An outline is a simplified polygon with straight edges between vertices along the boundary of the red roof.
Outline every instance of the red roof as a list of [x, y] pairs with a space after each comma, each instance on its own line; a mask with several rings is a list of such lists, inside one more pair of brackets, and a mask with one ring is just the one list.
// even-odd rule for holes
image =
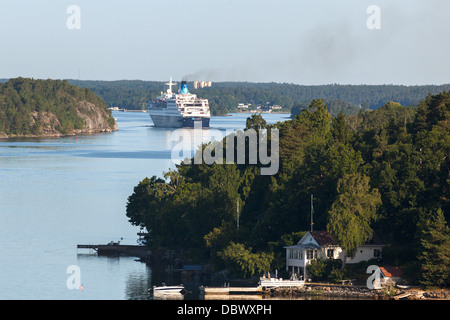
[[[312, 231], [311, 234], [320, 246], [338, 246], [338, 245], [331, 234], [329, 232], [325, 231]], [[363, 245], [383, 245], [383, 243], [376, 233], [374, 231], [373, 233], [373, 237], [368, 241]]]
[[401, 277], [402, 275], [402, 269], [398, 267], [380, 267], [381, 272], [382, 272], [385, 277]]
[[325, 231], [313, 231], [311, 232], [310, 232], [313, 237], [320, 246], [333, 246], [337, 245], [333, 237], [329, 232]]

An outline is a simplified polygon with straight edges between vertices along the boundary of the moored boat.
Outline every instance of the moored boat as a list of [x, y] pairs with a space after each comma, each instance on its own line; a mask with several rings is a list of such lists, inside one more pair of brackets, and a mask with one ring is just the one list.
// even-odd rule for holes
[[178, 294], [183, 292], [184, 290], [184, 286], [182, 285], [178, 285], [168, 286], [163, 283], [162, 286], [153, 286], [153, 294]]

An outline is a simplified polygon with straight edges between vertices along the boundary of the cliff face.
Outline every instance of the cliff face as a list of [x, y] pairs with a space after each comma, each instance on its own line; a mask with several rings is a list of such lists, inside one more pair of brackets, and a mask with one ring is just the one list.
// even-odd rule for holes
[[83, 124], [82, 128], [74, 128], [69, 126], [69, 130], [63, 130], [63, 125], [54, 113], [45, 111], [41, 112], [32, 111], [30, 126], [37, 126], [37, 131], [41, 134], [21, 135], [24, 136], [31, 136], [35, 137], [40, 136], [51, 136], [55, 137], [62, 136], [80, 134], [91, 134], [112, 132], [118, 130], [117, 124], [108, 111], [97, 107], [94, 104], [84, 100], [84, 101], [77, 102], [77, 109], [76, 107], [77, 116], [83, 120]]
[[93, 104], [89, 102], [85, 101], [78, 102], [78, 108], [77, 110], [79, 117], [83, 118], [85, 125], [84, 129], [80, 130], [74, 130], [78, 133], [96, 133], [117, 131], [118, 129], [117, 124], [108, 111], [98, 108]]
[[54, 136], [52, 137], [80, 134], [91, 134], [117, 131], [118, 127], [105, 102], [88, 89], [84, 89], [71, 85], [67, 81], [53, 80], [38, 80], [17, 78], [11, 80], [5, 84], [0, 85], [0, 138]]

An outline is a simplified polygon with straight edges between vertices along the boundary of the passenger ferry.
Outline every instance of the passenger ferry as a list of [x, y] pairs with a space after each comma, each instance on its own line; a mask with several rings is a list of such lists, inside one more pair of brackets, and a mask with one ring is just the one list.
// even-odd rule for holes
[[209, 127], [210, 117], [210, 113], [208, 100], [197, 98], [197, 95], [189, 92], [186, 80], [182, 82], [177, 94], [172, 92], [172, 86], [175, 84], [170, 77], [170, 81], [166, 83], [169, 87], [165, 93], [162, 92], [160, 96], [148, 102], [148, 112], [155, 126], [160, 127], [176, 128], [185, 127], [194, 127], [195, 122], [202, 127]]

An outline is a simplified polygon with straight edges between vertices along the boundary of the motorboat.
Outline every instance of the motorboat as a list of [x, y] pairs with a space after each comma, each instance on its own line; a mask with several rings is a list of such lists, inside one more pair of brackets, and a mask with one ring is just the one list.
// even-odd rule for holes
[[153, 286], [153, 295], [158, 294], [179, 294], [183, 292], [184, 291], [184, 287], [182, 284], [180, 285], [167, 286], [164, 282], [162, 285], [163, 286]]

